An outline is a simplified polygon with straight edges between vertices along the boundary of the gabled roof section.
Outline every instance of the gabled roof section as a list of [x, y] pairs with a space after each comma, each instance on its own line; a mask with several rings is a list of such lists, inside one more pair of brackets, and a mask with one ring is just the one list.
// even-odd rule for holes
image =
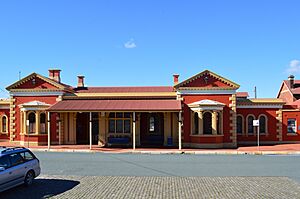
[[11, 90], [17, 89], [22, 85], [31, 80], [34, 78], [38, 78], [46, 82], [54, 87], [59, 90], [63, 90], [72, 91], [71, 86], [58, 82], [49, 78], [43, 76], [36, 73], [33, 73], [25, 77], [11, 85], [6, 88], [6, 89], [10, 91]]
[[[193, 76], [182, 82], [174, 86], [176, 89], [189, 87], [193, 87], [199, 89], [205, 88], [205, 89], [209, 88], [213, 88], [235, 90], [239, 88], [241, 86], [229, 80], [211, 71], [207, 70]], [[210, 79], [208, 78], [210, 77], [214, 78], [213, 79], [213, 81]], [[205, 77], [209, 77], [207, 78], [209, 79], [205, 79]], [[199, 81], [196, 83], [194, 82]]]
[[237, 92], [236, 95], [236, 97], [241, 98], [245, 98], [249, 97], [249, 96], [248, 92]]

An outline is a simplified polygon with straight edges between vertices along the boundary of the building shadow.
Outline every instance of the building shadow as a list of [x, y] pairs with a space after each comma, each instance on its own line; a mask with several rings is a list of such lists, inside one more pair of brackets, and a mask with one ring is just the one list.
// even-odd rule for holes
[[28, 187], [22, 185], [0, 193], [0, 198], [3, 199], [36, 199], [47, 198], [58, 195], [72, 189], [77, 186], [80, 182], [78, 181], [69, 180], [57, 179], [35, 179], [32, 185]]

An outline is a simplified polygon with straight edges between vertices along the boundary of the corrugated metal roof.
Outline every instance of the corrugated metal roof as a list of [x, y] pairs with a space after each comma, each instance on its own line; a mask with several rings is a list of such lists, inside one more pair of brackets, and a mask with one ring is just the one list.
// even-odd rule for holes
[[125, 92], [123, 93], [130, 92], [174, 92], [174, 88], [171, 86], [143, 86], [141, 87], [92, 87], [78, 88], [74, 88], [75, 91], [79, 93], [120, 93]]
[[51, 111], [181, 111], [181, 100], [64, 100], [59, 102], [58, 102], [52, 106], [47, 110]]

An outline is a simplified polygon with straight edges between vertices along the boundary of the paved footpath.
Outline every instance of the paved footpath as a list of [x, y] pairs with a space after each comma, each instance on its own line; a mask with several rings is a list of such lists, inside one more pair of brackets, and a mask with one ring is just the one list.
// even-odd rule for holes
[[31, 187], [27, 188], [23, 187], [5, 192], [1, 195], [1, 199], [30, 198], [30, 199], [43, 198], [66, 198], [71, 199], [94, 198], [151, 198], [160, 199], [176, 198], [181, 199], [204, 198], [213, 199], [211, 198], [233, 199], [248, 198], [246, 199], [269, 198], [280, 199], [285, 198], [294, 199], [300, 199], [300, 184], [286, 177], [156, 177], [106, 176], [63, 176], [43, 175], [38, 178]]

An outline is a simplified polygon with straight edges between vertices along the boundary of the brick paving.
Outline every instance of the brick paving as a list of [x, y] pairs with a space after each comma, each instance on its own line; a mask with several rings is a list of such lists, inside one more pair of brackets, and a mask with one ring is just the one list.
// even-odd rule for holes
[[300, 184], [286, 177], [139, 177], [121, 176], [117, 177], [105, 176], [62, 176], [44, 175], [37, 178], [33, 186], [28, 188], [21, 187], [5, 192], [0, 199], [13, 198], [66, 198], [70, 199], [95, 198], [138, 198], [142, 199], [151, 198], [160, 199], [177, 198], [179, 199], [206, 198], [210, 199], [217, 198], [227, 199], [225, 198], [236, 199], [245, 198], [249, 199], [266, 198], [279, 198], [277, 199], [287, 198], [291, 199], [296, 198], [300, 199]]

